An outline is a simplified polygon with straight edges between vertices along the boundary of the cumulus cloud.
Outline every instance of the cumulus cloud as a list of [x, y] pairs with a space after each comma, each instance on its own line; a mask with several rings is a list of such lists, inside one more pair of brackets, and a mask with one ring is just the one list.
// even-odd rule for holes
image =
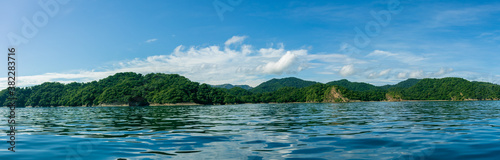
[[[38, 75], [19, 77], [19, 83], [23, 86], [29, 86], [54, 81], [66, 83], [75, 81], [84, 82], [101, 79], [119, 72], [136, 72], [144, 74], [151, 73], [174, 73], [182, 75], [194, 81], [212, 84], [222, 84], [224, 83], [256, 85], [264, 81], [266, 75], [275, 75], [296, 73], [302, 71], [308, 67], [307, 50], [302, 49], [294, 50], [286, 50], [283, 45], [278, 45], [277, 48], [264, 48], [252, 49], [252, 45], [240, 44], [247, 36], [235, 36], [226, 41], [225, 45], [236, 45], [232, 48], [222, 47], [216, 45], [204, 47], [200, 47], [196, 46], [188, 47], [181, 45], [175, 48], [170, 54], [150, 56], [145, 58], [137, 58], [132, 60], [119, 62], [113, 65], [110, 70], [94, 71], [80, 71], [68, 73], [49, 73]], [[7, 83], [0, 80], [0, 85]]]
[[145, 41], [147, 43], [149, 43], [159, 40], [155, 38], [154, 39], [150, 39]]
[[305, 58], [300, 58], [307, 55], [307, 51], [305, 50], [299, 50], [291, 52], [287, 50], [286, 54], [281, 57], [278, 61], [274, 62], [270, 62], [266, 64], [263, 66], [259, 66], [258, 69], [267, 74], [277, 74], [279, 75], [285, 73], [295, 73], [300, 71], [306, 68], [306, 62], [300, 59], [304, 59]]

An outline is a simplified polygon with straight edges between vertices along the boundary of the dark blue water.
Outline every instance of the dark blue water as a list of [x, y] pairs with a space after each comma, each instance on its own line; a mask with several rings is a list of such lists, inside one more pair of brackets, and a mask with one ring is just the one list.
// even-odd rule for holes
[[146, 107], [105, 107], [17, 108], [17, 121], [16, 153], [7, 150], [7, 108], [0, 108], [2, 134], [0, 139], [3, 143], [0, 148], [0, 160], [16, 159], [79, 160], [112, 160], [121, 158], [134, 159], [248, 159], [256, 160], [263, 159], [500, 159], [500, 101], [478, 101], [474, 102], [376, 102], [321, 104], [253, 104], [218, 106]]

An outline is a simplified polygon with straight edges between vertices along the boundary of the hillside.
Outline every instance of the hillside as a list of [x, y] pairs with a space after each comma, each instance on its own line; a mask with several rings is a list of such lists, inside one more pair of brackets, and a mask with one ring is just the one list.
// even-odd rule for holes
[[326, 83], [328, 85], [335, 85], [344, 87], [350, 90], [357, 91], [365, 91], [374, 90], [378, 90], [379, 88], [373, 85], [367, 83], [359, 82], [351, 82], [345, 79], [341, 79], [343, 80], [333, 81]]
[[224, 84], [220, 85], [210, 85], [213, 87], [218, 88], [231, 89], [235, 87], [238, 87], [243, 89], [248, 90], [252, 89], [252, 87], [248, 85], [237, 85], [227, 84]]
[[[185, 103], [210, 104], [266, 103], [275, 102], [281, 103], [292, 102], [341, 102], [364, 101], [389, 101], [412, 100], [498, 100], [500, 96], [500, 85], [483, 82], [471, 82], [461, 78], [421, 79], [409, 79], [384, 89], [364, 83], [352, 82], [345, 80], [335, 81], [325, 84], [293, 78], [273, 79], [263, 83], [254, 89], [248, 90], [236, 86], [230, 89], [213, 87], [209, 85], [191, 81], [185, 77], [175, 74], [152, 73], [145, 75], [129, 72], [116, 74], [100, 80], [86, 83], [74, 83], [65, 84], [54, 82], [48, 82], [35, 86], [16, 89], [17, 106], [90, 106], [117, 105], [140, 106]], [[0, 103], [5, 106], [7, 104], [8, 90], [4, 89], [0, 93]]]
[[[86, 83], [75, 83], [63, 84], [56, 82], [47, 82], [37, 86], [16, 89], [16, 95], [18, 98], [16, 102], [18, 106], [85, 106], [108, 105], [131, 105], [129, 106], [156, 104], [175, 103], [188, 102], [204, 104], [217, 104], [224, 103], [225, 98], [232, 97], [220, 89], [210, 87], [209, 85], [192, 82], [185, 77], [174, 74], [153, 73], [145, 75], [129, 72], [124, 73], [119, 73], [100, 80]], [[0, 93], [0, 103], [6, 105], [7, 90], [2, 90]], [[228, 103], [233, 101], [226, 100]]]
[[471, 82], [462, 78], [458, 78], [448, 77], [450, 78], [434, 79], [424, 79], [420, 81], [414, 85], [406, 89], [396, 88], [388, 90], [396, 95], [400, 95], [402, 99], [409, 100], [491, 100], [500, 98], [500, 86], [494, 84], [482, 82]]
[[287, 77], [289, 78], [276, 79], [272, 79], [261, 84], [250, 90], [255, 93], [271, 92], [279, 89], [284, 87], [288, 87], [301, 88], [310, 86], [320, 82], [318, 82], [308, 81], [293, 77]]
[[421, 79], [409, 78], [411, 79], [408, 79], [404, 81], [402, 81], [394, 85], [387, 85], [381, 86], [378, 88], [385, 89], [398, 88], [409, 88], [413, 86], [418, 83]]

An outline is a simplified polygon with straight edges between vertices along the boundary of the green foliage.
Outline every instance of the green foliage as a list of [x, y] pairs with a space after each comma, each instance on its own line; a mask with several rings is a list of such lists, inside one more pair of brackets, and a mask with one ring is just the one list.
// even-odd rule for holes
[[[313, 102], [328, 102], [363, 101], [383, 101], [388, 96], [396, 99], [411, 100], [475, 100], [500, 99], [500, 86], [495, 84], [482, 82], [471, 82], [461, 78], [423, 79], [409, 79], [394, 85], [378, 87], [365, 83], [351, 82], [344, 80], [330, 82], [325, 84], [293, 78], [273, 79], [263, 83], [250, 91], [239, 87], [233, 87], [229, 89], [213, 87], [207, 84], [199, 84], [177, 74], [171, 74], [153, 73], [145, 75], [129, 72], [116, 74], [100, 80], [84, 83], [75, 83], [63, 84], [56, 82], [47, 82], [36, 86], [21, 88], [16, 88], [17, 106], [93, 106], [106, 104], [117, 105], [127, 105], [134, 106], [141, 105], [175, 103], [222, 104], [253, 103], [264, 103]], [[0, 103], [5, 106], [7, 105], [8, 90], [4, 89], [0, 93]]]
[[292, 77], [287, 77], [289, 78], [276, 79], [272, 79], [263, 83], [252, 89], [251, 90], [252, 92], [257, 93], [271, 92], [276, 91], [281, 88], [286, 87], [302, 88], [310, 86], [315, 84], [319, 82], [307, 81], [298, 78]]
[[343, 80], [334, 81], [326, 83], [328, 85], [332, 85], [344, 87], [350, 90], [357, 91], [365, 91], [374, 90], [378, 90], [379, 88], [373, 85], [367, 83], [357, 82], [351, 82], [345, 79], [341, 79]]
[[237, 85], [227, 84], [223, 84], [221, 85], [211, 85], [212, 87], [217, 88], [231, 89], [237, 87], [247, 90], [249, 90], [253, 88], [247, 85]]
[[466, 100], [468, 99], [475, 100], [498, 99], [500, 96], [500, 86], [494, 84], [482, 82], [471, 82], [461, 78], [443, 78], [441, 79], [423, 79], [413, 86], [407, 89], [395, 88], [393, 90], [401, 93], [403, 99], [410, 100]]
[[402, 81], [394, 85], [385, 85], [380, 87], [381, 89], [385, 89], [387, 90], [393, 88], [405, 88], [403, 89], [409, 88], [413, 86], [418, 83], [421, 79], [409, 78], [411, 79], [408, 79], [404, 81]]

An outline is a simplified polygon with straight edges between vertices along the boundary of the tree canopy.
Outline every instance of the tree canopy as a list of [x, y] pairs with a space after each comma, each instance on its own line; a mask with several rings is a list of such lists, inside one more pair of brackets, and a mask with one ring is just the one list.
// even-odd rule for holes
[[[155, 104], [193, 103], [204, 104], [226, 104], [249, 103], [266, 103], [275, 102], [279, 103], [296, 102], [335, 102], [358, 101], [381, 101], [394, 99], [407, 100], [488, 100], [500, 98], [500, 86], [495, 84], [483, 82], [471, 82], [461, 78], [423, 79], [408, 79], [397, 84], [378, 87], [370, 84], [344, 80], [334, 81], [324, 84], [317, 82], [307, 81], [293, 77], [280, 79], [271, 79], [250, 90], [232, 86], [230, 89], [214, 87], [210, 85], [193, 82], [186, 78], [177, 74], [152, 73], [144, 75], [130, 72], [116, 74], [97, 81], [82, 83], [73, 82], [66, 84], [55, 82], [48, 82], [30, 87], [16, 88], [17, 106], [78, 106], [117, 105], [144, 106]], [[0, 103], [7, 106], [8, 89], [3, 89], [0, 93]]]

